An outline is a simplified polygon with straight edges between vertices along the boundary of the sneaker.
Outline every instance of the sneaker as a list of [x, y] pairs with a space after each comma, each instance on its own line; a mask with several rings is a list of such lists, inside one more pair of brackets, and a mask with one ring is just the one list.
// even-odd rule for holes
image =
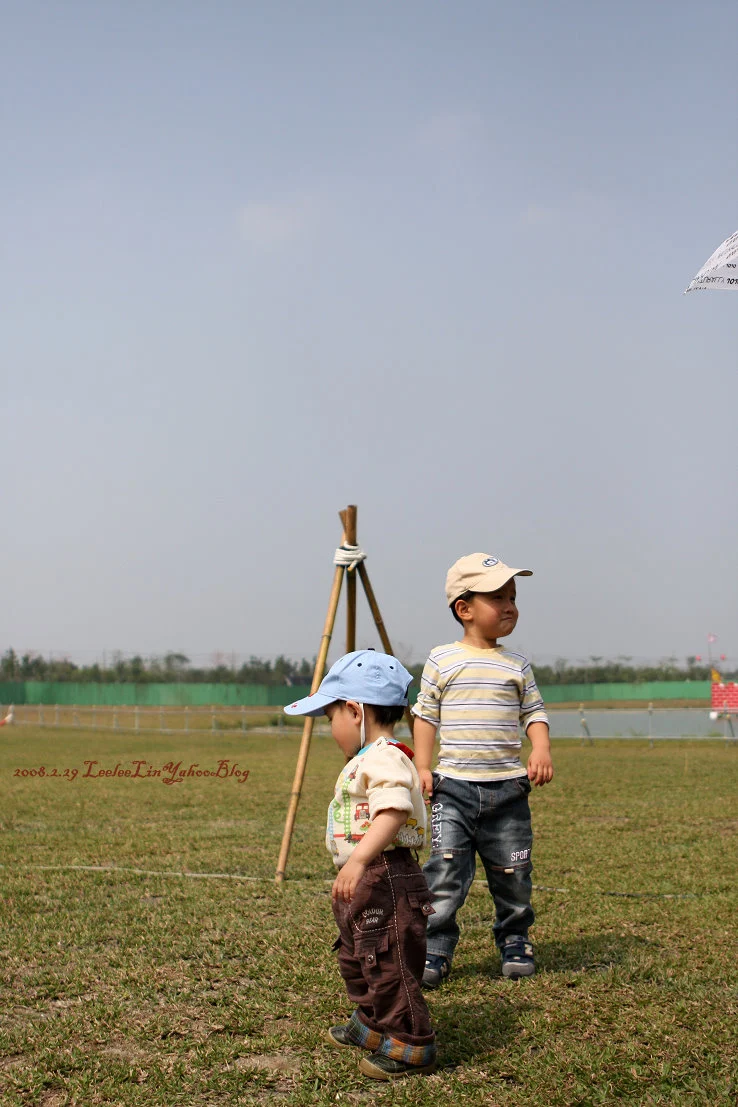
[[450, 963], [447, 958], [439, 955], [428, 955], [425, 964], [422, 980], [422, 987], [432, 990], [437, 989], [448, 976], [450, 972]]
[[349, 1036], [349, 1029], [348, 1025], [340, 1025], [329, 1028], [326, 1032], [326, 1037], [330, 1044], [341, 1048], [354, 1046], [356, 1045]]
[[358, 1067], [362, 1073], [374, 1079], [389, 1081], [416, 1074], [428, 1074], [434, 1072], [436, 1068], [436, 1059], [425, 1065], [414, 1065], [388, 1057], [382, 1054], [375, 1053], [368, 1057], [363, 1057]]
[[521, 935], [511, 935], [506, 938], [501, 951], [502, 961], [502, 975], [508, 979], [516, 980], [522, 977], [532, 976], [535, 972], [535, 965], [533, 953], [533, 945]]
[[327, 1042], [336, 1047], [341, 1048], [352, 1047], [366, 1050], [372, 1053], [378, 1049], [382, 1041], [382, 1034], [363, 1025], [356, 1017], [352, 1016], [351, 1021], [346, 1024], [331, 1027], [325, 1031]]

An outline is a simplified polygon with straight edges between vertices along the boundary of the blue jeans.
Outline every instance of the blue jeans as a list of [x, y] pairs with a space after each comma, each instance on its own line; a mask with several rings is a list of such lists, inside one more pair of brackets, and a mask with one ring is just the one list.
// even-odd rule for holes
[[493, 929], [496, 944], [501, 948], [508, 934], [526, 937], [535, 917], [531, 906], [532, 834], [528, 796], [531, 786], [526, 776], [494, 782], [473, 782], [435, 774], [431, 804], [431, 855], [423, 870], [433, 897], [434, 914], [428, 918], [427, 951], [429, 955], [443, 956], [451, 961], [460, 934], [455, 915], [465, 901], [474, 878], [477, 852], [484, 866], [488, 886], [496, 907], [496, 919]]

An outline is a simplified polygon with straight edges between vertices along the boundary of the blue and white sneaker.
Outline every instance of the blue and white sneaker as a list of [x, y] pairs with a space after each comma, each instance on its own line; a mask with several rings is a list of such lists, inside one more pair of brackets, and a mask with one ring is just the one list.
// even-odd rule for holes
[[432, 990], [437, 989], [448, 976], [450, 972], [450, 963], [447, 958], [439, 955], [428, 955], [425, 964], [422, 980], [422, 987]]
[[501, 950], [502, 962], [502, 976], [516, 981], [522, 977], [532, 976], [535, 972], [533, 946], [527, 939], [520, 935], [510, 935], [505, 938], [504, 945]]

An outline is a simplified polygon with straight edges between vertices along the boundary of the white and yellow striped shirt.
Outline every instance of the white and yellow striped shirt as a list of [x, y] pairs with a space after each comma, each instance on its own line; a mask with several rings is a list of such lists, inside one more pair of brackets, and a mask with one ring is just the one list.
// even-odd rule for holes
[[488, 649], [474, 648], [456, 642], [433, 648], [425, 665], [421, 680], [421, 691], [412, 712], [439, 729], [440, 751], [437, 771], [443, 775], [469, 780], [495, 780], [513, 778], [527, 773], [519, 758], [521, 744], [519, 725], [526, 731], [531, 722], [549, 721], [529, 663], [525, 657], [500, 646]]

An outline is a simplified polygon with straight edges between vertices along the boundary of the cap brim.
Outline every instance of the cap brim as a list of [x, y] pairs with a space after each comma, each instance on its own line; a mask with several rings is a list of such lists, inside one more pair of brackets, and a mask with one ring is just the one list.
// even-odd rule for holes
[[469, 585], [468, 590], [475, 592], [493, 592], [497, 591], [501, 588], [510, 580], [517, 576], [529, 576], [533, 575], [532, 570], [526, 569], [519, 569], [508, 567], [509, 571], [502, 580], [491, 583], [485, 579], [486, 574], [481, 576], [477, 582]]
[[284, 713], [291, 715], [300, 715], [314, 717], [322, 715], [326, 706], [335, 702], [335, 698], [317, 692], [313, 694], [284, 707]]

